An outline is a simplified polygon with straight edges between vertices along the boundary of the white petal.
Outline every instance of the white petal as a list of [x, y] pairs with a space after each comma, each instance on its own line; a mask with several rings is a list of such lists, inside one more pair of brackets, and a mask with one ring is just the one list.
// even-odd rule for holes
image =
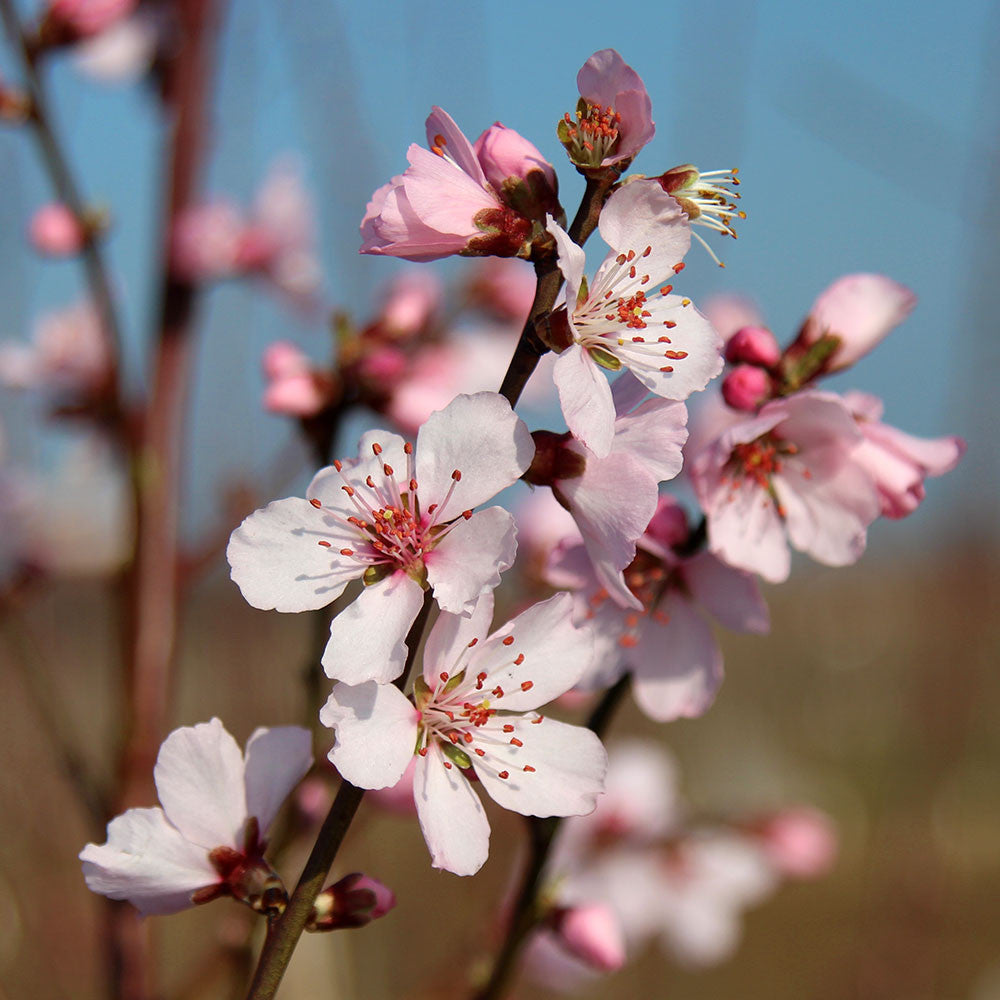
[[729, 565], [758, 574], [771, 583], [783, 582], [788, 577], [790, 569], [790, 554], [783, 524], [769, 495], [749, 479], [736, 486], [722, 485], [717, 501], [708, 511], [709, 549]]
[[322, 664], [328, 677], [350, 684], [359, 684], [371, 680], [386, 684], [400, 675], [405, 664], [406, 654], [405, 638], [422, 604], [424, 591], [419, 584], [403, 572], [395, 572], [381, 581], [364, 588], [356, 600], [336, 616], [331, 623], [330, 636], [322, 658]]
[[599, 457], [605, 457], [610, 453], [614, 434], [615, 413], [611, 390], [607, 380], [600, 368], [579, 344], [574, 344], [560, 354], [553, 367], [553, 377], [557, 387], [562, 411], [568, 427], [575, 437]]
[[154, 777], [160, 801], [168, 819], [189, 840], [210, 850], [220, 846], [242, 848], [242, 833], [247, 818], [243, 755], [235, 740], [225, 729], [219, 719], [214, 718], [209, 722], [174, 730], [162, 744], [154, 770]]
[[219, 876], [209, 861], [207, 851], [189, 841], [169, 823], [160, 808], [131, 809], [108, 824], [106, 845], [88, 844], [79, 855], [88, 889], [112, 899], [127, 899], [145, 915], [174, 913], [191, 905], [190, 895], [196, 890], [219, 882]]
[[[601, 792], [607, 767], [607, 755], [599, 738], [586, 727], [569, 725], [547, 717], [537, 724], [524, 717], [500, 717], [493, 719], [489, 727], [490, 733], [505, 741], [501, 746], [491, 748], [486, 758], [472, 757], [473, 765], [488, 794], [503, 807], [525, 815], [556, 816], [582, 815], [592, 811]], [[500, 778], [487, 762], [507, 772], [508, 778]], [[502, 733], [501, 724], [514, 725], [513, 733]], [[535, 767], [533, 772], [524, 771], [525, 765]], [[523, 746], [507, 742], [517, 738]]]
[[583, 278], [585, 263], [585, 251], [569, 238], [568, 234], [553, 220], [552, 216], [547, 216], [547, 231], [552, 235], [556, 242], [559, 268], [562, 272], [566, 282], [565, 294], [570, 314], [572, 314]]
[[245, 781], [247, 814], [258, 818], [261, 834], [266, 833], [284, 800], [299, 781], [309, 770], [313, 762], [311, 733], [305, 729], [295, 725], [270, 728], [258, 728], [247, 742], [245, 753]]
[[460, 520], [425, 558], [428, 581], [433, 588], [435, 600], [443, 610], [461, 614], [485, 590], [491, 590], [500, 583], [502, 573], [513, 564], [516, 554], [516, 526], [513, 516], [501, 507], [491, 507], [477, 512], [468, 520]]
[[[576, 628], [573, 623], [574, 600], [570, 594], [561, 593], [534, 605], [500, 628], [484, 643], [474, 651], [468, 662], [468, 670], [471, 677], [483, 670], [488, 675], [483, 687], [490, 690], [498, 686], [504, 691], [503, 697], [491, 698], [491, 705], [500, 710], [525, 711], [546, 703], [570, 689], [591, 666], [594, 642], [591, 628]], [[507, 645], [502, 641], [512, 635], [514, 640]], [[523, 654], [523, 661], [519, 664], [514, 661]]]
[[425, 757], [418, 757], [414, 782], [414, 794], [420, 825], [432, 859], [432, 866], [450, 871], [458, 875], [473, 875], [480, 869], [488, 857], [490, 828], [481, 802], [458, 766], [445, 767], [445, 760], [437, 744], [432, 742]]
[[330, 760], [346, 780], [359, 787], [373, 789], [391, 787], [398, 782], [414, 754], [419, 714], [411, 702], [394, 685], [383, 685], [371, 681], [354, 686], [340, 683], [334, 685], [332, 693], [320, 713], [320, 723], [335, 730], [336, 740], [328, 755]]
[[683, 460], [682, 449], [687, 439], [687, 409], [684, 404], [660, 399], [650, 399], [633, 411], [616, 419], [613, 451], [631, 454], [642, 462], [658, 482], [670, 480], [680, 472]]
[[[433, 413], [419, 430], [416, 449], [416, 473], [423, 512], [430, 503], [442, 504], [453, 484], [454, 491], [444, 511], [444, 520], [451, 520], [467, 509], [475, 508], [515, 482], [528, 467], [534, 455], [534, 444], [526, 425], [517, 417], [504, 397], [492, 392], [481, 392], [474, 395], [459, 395], [443, 410]], [[461, 475], [460, 481], [454, 482], [452, 473], [457, 470]]]
[[494, 599], [492, 591], [486, 591], [479, 597], [473, 610], [468, 616], [443, 612], [439, 616], [428, 636], [423, 653], [423, 675], [429, 686], [433, 687], [442, 670], [451, 674], [456, 663], [467, 651], [469, 642], [474, 639], [482, 641], [488, 636], [493, 615]]
[[[330, 603], [342, 592], [348, 581], [359, 578], [365, 567], [340, 555], [338, 541], [345, 530], [303, 498], [290, 498], [276, 501], [250, 515], [232, 534], [227, 549], [232, 578], [250, 604], [258, 609], [294, 612], [318, 609]], [[321, 541], [331, 542], [329, 547], [319, 545]], [[349, 540], [356, 541], [356, 534]]]

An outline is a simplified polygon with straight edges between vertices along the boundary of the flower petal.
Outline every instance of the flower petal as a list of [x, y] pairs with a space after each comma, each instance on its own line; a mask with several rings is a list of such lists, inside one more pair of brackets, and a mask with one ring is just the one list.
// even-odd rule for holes
[[[429, 503], [443, 504], [450, 489], [455, 487], [443, 515], [443, 520], [451, 520], [467, 509], [475, 508], [515, 482], [529, 466], [534, 454], [534, 443], [526, 426], [514, 413], [506, 399], [495, 392], [480, 392], [475, 395], [457, 395], [445, 409], [431, 414], [418, 433], [416, 452], [416, 472], [423, 511]], [[452, 478], [456, 470], [462, 475], [458, 482]], [[439, 510], [434, 515], [441, 520], [443, 511]]]
[[414, 754], [419, 714], [410, 701], [394, 685], [369, 682], [357, 685], [336, 684], [320, 713], [320, 723], [335, 730], [336, 740], [328, 756], [345, 780], [359, 787], [370, 789], [379, 789], [393, 786], [398, 782]]
[[562, 411], [568, 427], [575, 437], [600, 458], [606, 457], [611, 451], [614, 434], [615, 414], [610, 386], [599, 367], [580, 344], [573, 344], [559, 355], [553, 367], [553, 377], [557, 387]]
[[247, 816], [243, 755], [234, 738], [227, 732], [217, 717], [209, 722], [174, 730], [161, 745], [154, 771], [154, 777], [160, 801], [167, 819], [189, 840], [209, 850], [222, 846], [241, 848], [243, 829]]
[[672, 479], [680, 472], [683, 462], [682, 450], [688, 436], [687, 427], [687, 409], [684, 404], [661, 399], [649, 399], [632, 412], [618, 417], [615, 423], [614, 451], [631, 454], [642, 462], [659, 483]]
[[481, 641], [489, 634], [494, 608], [494, 596], [490, 589], [481, 594], [469, 616], [442, 611], [430, 632], [423, 653], [423, 674], [425, 680], [433, 689], [441, 672], [445, 671], [451, 674], [457, 661], [467, 651], [469, 642], [475, 639]]
[[[490, 726], [504, 742], [492, 748], [484, 759], [473, 755], [473, 764], [485, 790], [499, 805], [521, 814], [541, 817], [583, 815], [592, 811], [602, 790], [608, 757], [599, 738], [586, 727], [570, 725], [547, 717], [536, 723], [529, 718], [503, 716], [503, 723], [514, 727], [512, 733], [503, 733], [497, 719]], [[499, 777], [494, 765], [507, 775], [506, 779]], [[532, 767], [533, 771], [524, 770], [525, 766]]]
[[556, 243], [559, 267], [566, 281], [565, 297], [571, 315], [578, 296], [584, 273], [586, 258], [584, 249], [574, 242], [550, 215], [547, 218], [547, 230], [553, 237]]
[[439, 147], [448, 156], [471, 178], [478, 182], [481, 186], [486, 184], [486, 178], [473, 146], [448, 113], [438, 106], [433, 106], [432, 111], [426, 120], [425, 126], [428, 148]]
[[414, 781], [414, 793], [420, 825], [432, 859], [432, 866], [450, 871], [458, 875], [474, 875], [488, 858], [490, 828], [482, 804], [468, 781], [457, 766], [448, 767], [439, 747], [432, 740], [426, 756], [418, 757]]
[[402, 674], [407, 652], [404, 640], [422, 605], [424, 589], [404, 572], [396, 572], [380, 581], [364, 588], [356, 600], [336, 616], [331, 623], [329, 640], [322, 657], [322, 664], [328, 677], [355, 685], [371, 680], [385, 684]]
[[484, 590], [491, 590], [500, 583], [501, 573], [513, 564], [517, 549], [516, 539], [517, 531], [513, 516], [501, 507], [492, 507], [476, 512], [469, 520], [460, 520], [425, 558], [428, 581], [433, 588], [435, 600], [443, 610], [458, 614], [464, 612]]
[[770, 627], [768, 607], [753, 576], [728, 566], [709, 552], [702, 552], [683, 563], [683, 576], [694, 600], [704, 608], [726, 627], [735, 631], [766, 634]]
[[175, 913], [191, 905], [191, 895], [195, 890], [217, 883], [219, 878], [204, 848], [192, 843], [167, 821], [160, 808], [129, 809], [112, 820], [107, 826], [107, 841], [105, 845], [88, 844], [79, 855], [88, 889], [112, 899], [129, 901], [144, 915]]
[[258, 819], [261, 834], [266, 833], [279, 809], [288, 795], [313, 764], [311, 733], [305, 729], [294, 725], [269, 728], [261, 727], [254, 731], [245, 746], [245, 782], [247, 814]]

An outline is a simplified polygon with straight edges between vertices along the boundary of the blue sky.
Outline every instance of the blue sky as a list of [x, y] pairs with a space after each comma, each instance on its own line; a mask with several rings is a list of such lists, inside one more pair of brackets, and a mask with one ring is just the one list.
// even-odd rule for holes
[[[739, 165], [748, 218], [737, 241], [715, 242], [728, 267], [722, 272], [697, 249], [688, 258], [684, 289], [694, 300], [728, 289], [755, 297], [781, 339], [792, 334], [816, 294], [843, 272], [881, 270], [918, 291], [918, 311], [840, 383], [883, 394], [889, 421], [918, 434], [963, 433], [972, 446], [962, 469], [948, 482], [932, 482], [924, 511], [891, 533], [904, 540], [950, 520], [993, 515], [998, 463], [987, 436], [997, 416], [986, 395], [998, 370], [995, 325], [988, 303], [998, 262], [995, 196], [985, 182], [997, 173], [1000, 85], [991, 62], [1000, 16], [989, 0], [958, 0], [950, 5], [848, 2], [820, 7], [781, 0], [689, 5], [507, 2], [503, 4], [231, 0], [223, 46], [208, 189], [248, 198], [275, 154], [299, 149], [317, 200], [327, 290], [332, 301], [361, 315], [395, 264], [357, 255], [357, 225], [370, 192], [404, 167], [407, 143], [422, 140], [424, 119], [432, 103], [444, 106], [472, 138], [497, 118], [532, 139], [559, 169], [564, 202], [571, 210], [581, 185], [565, 164], [553, 131], [557, 118], [576, 103], [575, 74], [595, 49], [615, 46], [642, 76], [652, 99], [658, 134], [633, 167], [650, 175], [687, 160], [707, 169]], [[159, 134], [154, 105], [139, 88], [94, 85], [61, 59], [51, 73], [63, 131], [91, 199], [110, 204], [118, 222], [109, 251], [126, 308], [131, 373], [140, 379], [151, 311], [149, 265], [156, 238]], [[301, 324], [252, 289], [221, 288], [208, 297], [193, 430], [199, 441], [191, 481], [192, 516], [200, 521], [212, 506], [218, 480], [240, 466], [262, 467], [289, 428], [259, 413], [259, 356], [267, 341], [291, 335], [319, 358], [327, 351], [324, 329]], [[8, 130], [0, 135], [0, 238], [3, 242], [3, 336], [18, 335], [42, 309], [70, 301], [80, 283], [75, 266], [31, 261], [22, 248], [23, 223], [49, 191], [30, 142]], [[8, 422], [28, 416], [27, 404], [3, 402]], [[16, 73], [6, 52], [0, 68]]]

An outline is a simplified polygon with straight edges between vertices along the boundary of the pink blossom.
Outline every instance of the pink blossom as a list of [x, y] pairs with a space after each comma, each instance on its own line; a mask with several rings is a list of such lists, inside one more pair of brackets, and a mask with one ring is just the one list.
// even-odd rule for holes
[[790, 569], [789, 543], [823, 564], [837, 566], [854, 563], [864, 551], [867, 527], [879, 513], [879, 500], [874, 481], [855, 459], [863, 437], [843, 400], [833, 394], [810, 391], [768, 402], [756, 415], [730, 425], [711, 443], [693, 455], [687, 469], [707, 519], [710, 550], [729, 565], [760, 574], [771, 583], [786, 580]]
[[556, 498], [574, 517], [599, 581], [620, 605], [641, 609], [641, 604], [626, 585], [621, 572], [634, 560], [637, 540], [644, 532], [657, 507], [658, 483], [674, 478], [681, 470], [683, 445], [686, 439], [687, 411], [683, 404], [661, 399], [647, 399], [646, 387], [626, 372], [616, 382], [612, 391], [615, 409], [614, 435], [609, 453], [601, 458], [568, 434], [559, 436], [546, 431], [535, 432], [536, 455], [525, 477], [530, 484], [550, 486]]
[[426, 269], [418, 268], [405, 271], [394, 277], [385, 290], [383, 300], [375, 324], [381, 333], [397, 340], [408, 339], [424, 332], [441, 306], [443, 295], [443, 289], [439, 278]]
[[961, 437], [953, 436], [930, 439], [917, 438], [881, 422], [883, 404], [877, 397], [856, 391], [847, 393], [844, 399], [855, 418], [864, 440], [854, 454], [854, 459], [874, 480], [878, 490], [883, 517], [900, 518], [912, 513], [925, 497], [924, 480], [929, 476], [939, 476], [953, 469], [966, 450], [966, 443]]
[[286, 341], [279, 341], [270, 345], [263, 358], [263, 370], [268, 383], [264, 396], [264, 407], [273, 413], [302, 418], [314, 417], [330, 403], [334, 387], [330, 376], [314, 369], [306, 355], [295, 345]]
[[722, 657], [706, 618], [705, 611], [733, 630], [763, 634], [769, 627], [767, 610], [752, 576], [729, 567], [706, 551], [683, 558], [658, 536], [674, 534], [674, 500], [664, 496], [646, 533], [639, 541], [636, 557], [622, 574], [635, 610], [623, 608], [613, 601], [580, 546], [565, 545], [555, 550], [547, 571], [550, 584], [578, 590], [577, 620], [593, 622], [599, 640], [595, 670], [583, 676], [580, 687], [587, 691], [609, 686], [625, 672], [631, 673], [633, 694], [641, 710], [656, 722], [699, 716], [710, 707], [723, 678]]
[[[362, 253], [395, 256], [417, 261], [430, 261], [455, 254], [513, 256], [521, 252], [532, 231], [532, 222], [506, 205], [489, 181], [476, 151], [448, 114], [436, 106], [426, 121], [428, 150], [413, 143], [406, 154], [410, 167], [374, 193], [361, 224]], [[518, 138], [515, 133], [505, 139], [504, 152]]]
[[600, 235], [611, 248], [581, 301], [580, 293], [584, 277], [585, 253], [551, 219], [548, 228], [557, 241], [560, 268], [565, 276], [569, 345], [558, 355], [553, 371], [566, 423], [574, 435], [599, 457], [607, 457], [612, 447], [615, 419], [611, 389], [602, 371], [626, 368], [651, 392], [667, 399], [682, 400], [705, 385], [722, 370], [721, 340], [690, 300], [674, 294], [671, 282], [683, 267], [682, 259], [690, 244], [690, 227], [676, 201], [654, 184], [632, 183], [611, 195], [600, 216]]
[[62, 392], [86, 395], [99, 392], [106, 384], [110, 368], [108, 346], [99, 315], [91, 302], [85, 301], [63, 309], [44, 314], [35, 325], [31, 343], [25, 344], [8, 341], [0, 345], [0, 381], [15, 388], [50, 388]]
[[600, 903], [591, 903], [557, 910], [551, 919], [551, 924], [560, 945], [571, 955], [597, 971], [606, 973], [618, 970], [625, 964], [625, 939], [620, 923], [614, 911], [607, 905]]
[[469, 282], [469, 294], [474, 303], [494, 313], [502, 320], [514, 322], [521, 326], [527, 319], [534, 299], [537, 283], [533, 268], [526, 262], [513, 258], [485, 258], [476, 263]]
[[402, 671], [406, 651], [404, 639], [430, 587], [440, 608], [459, 614], [468, 612], [483, 591], [494, 588], [514, 559], [516, 532], [511, 514], [499, 507], [473, 510], [518, 479], [530, 463], [533, 447], [528, 430], [496, 392], [457, 396], [445, 409], [432, 414], [419, 430], [416, 448], [389, 431], [370, 431], [362, 437], [358, 459], [339, 461], [317, 473], [307, 491], [307, 498], [280, 499], [251, 515], [232, 534], [227, 552], [234, 580], [253, 607], [293, 613], [323, 607], [339, 596], [350, 581], [358, 579], [366, 584], [358, 598], [335, 617], [322, 663], [331, 677], [355, 684], [368, 680], [390, 681]]
[[237, 261], [245, 226], [240, 210], [227, 202], [215, 201], [189, 207], [175, 221], [170, 244], [170, 263], [174, 272], [180, 277], [193, 282], [216, 280], [234, 276], [237, 271]]
[[55, 23], [71, 31], [77, 36], [84, 37], [95, 35], [109, 28], [117, 22], [131, 14], [138, 0], [48, 0], [46, 16]]
[[740, 364], [733, 368], [723, 379], [721, 391], [726, 404], [736, 410], [754, 412], [772, 395], [772, 382], [765, 370], [750, 364]]
[[773, 333], [765, 327], [757, 325], [747, 325], [740, 327], [726, 342], [725, 359], [732, 364], [744, 363], [765, 368], [772, 368], [780, 361], [782, 352]]
[[37, 210], [30, 221], [29, 237], [33, 245], [40, 253], [55, 257], [75, 255], [83, 247], [85, 236], [84, 228], [74, 214], [66, 205], [59, 203], [50, 203]]
[[827, 873], [835, 863], [838, 847], [836, 830], [830, 818], [818, 810], [806, 807], [793, 807], [774, 814], [758, 826], [762, 847], [772, 863], [779, 872], [789, 877], [806, 879], [819, 877]]
[[534, 711], [574, 685], [593, 657], [593, 635], [572, 625], [572, 599], [563, 593], [532, 607], [487, 637], [493, 602], [488, 591], [477, 602], [468, 618], [443, 612], [427, 638], [422, 673], [415, 685], [413, 702], [392, 685], [336, 683], [319, 719], [335, 731], [336, 741], [328, 756], [346, 780], [362, 788], [383, 788], [397, 783], [416, 750], [414, 793], [419, 820], [435, 866], [464, 876], [476, 873], [488, 856], [489, 825], [480, 801], [466, 776], [467, 771], [500, 806], [525, 815], [548, 816], [579, 815], [593, 810], [608, 761], [600, 741], [592, 731], [544, 717]]
[[262, 859], [265, 835], [286, 796], [312, 765], [310, 733], [298, 727], [260, 728], [250, 737], [244, 754], [217, 718], [209, 722], [174, 730], [160, 748], [154, 775], [162, 808], [133, 808], [108, 823], [106, 845], [87, 844], [80, 855], [88, 888], [112, 899], [127, 899], [144, 915], [173, 913], [195, 903], [231, 893], [242, 899], [254, 888], [256, 871], [268, 871]]
[[844, 276], [833, 283], [815, 300], [796, 344], [803, 347], [814, 345], [821, 337], [836, 337], [838, 342], [834, 352], [825, 362], [824, 371], [833, 372], [850, 366], [875, 347], [889, 332], [909, 315], [916, 302], [916, 295], [904, 286], [882, 275], [861, 273]]
[[583, 168], [614, 167], [620, 173], [656, 132], [651, 116], [651, 102], [641, 79], [613, 48], [595, 52], [584, 64], [576, 77], [581, 99], [574, 119], [568, 112], [559, 125], [559, 135], [573, 163]]

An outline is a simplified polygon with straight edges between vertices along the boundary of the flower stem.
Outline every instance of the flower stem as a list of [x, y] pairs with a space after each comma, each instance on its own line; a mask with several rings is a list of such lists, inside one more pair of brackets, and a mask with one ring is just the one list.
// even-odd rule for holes
[[[246, 1000], [271, 1000], [276, 992], [337, 853], [364, 795], [364, 791], [343, 780], [295, 889], [283, 914], [270, 925]], [[432, 602], [431, 592], [427, 591], [421, 608], [406, 638], [407, 656], [403, 672], [394, 683], [401, 691], [405, 688], [426, 624]]]
[[[473, 995], [474, 1000], [500, 1000], [515, 972], [520, 954], [531, 933], [544, 915], [539, 908], [539, 897], [546, 865], [555, 838], [563, 819], [556, 817], [529, 819], [530, 841], [530, 853], [505, 939], [495, 961], [489, 978], [484, 986]], [[629, 685], [627, 674], [609, 688], [595, 707], [586, 726], [601, 737], [605, 732]]]

